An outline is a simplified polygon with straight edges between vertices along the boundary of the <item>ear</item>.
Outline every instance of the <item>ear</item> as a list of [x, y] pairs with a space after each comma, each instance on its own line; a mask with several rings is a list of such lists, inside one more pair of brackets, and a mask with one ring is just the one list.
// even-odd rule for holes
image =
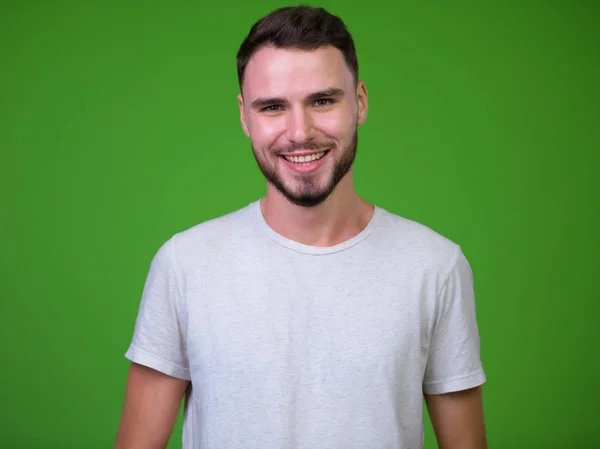
[[244, 108], [244, 102], [242, 94], [241, 93], [237, 96], [238, 100], [238, 104], [240, 112], [240, 119], [241, 125], [245, 135], [249, 138], [250, 138], [249, 132], [246, 124], [246, 120]]
[[363, 81], [359, 81], [357, 85], [357, 90], [356, 92], [358, 104], [358, 124], [361, 125], [365, 123], [368, 113], [368, 95], [366, 87]]

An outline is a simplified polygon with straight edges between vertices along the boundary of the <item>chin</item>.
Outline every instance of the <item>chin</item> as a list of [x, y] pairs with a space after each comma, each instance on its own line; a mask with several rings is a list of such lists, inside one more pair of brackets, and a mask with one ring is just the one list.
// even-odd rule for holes
[[319, 195], [315, 196], [286, 196], [287, 200], [293, 204], [300, 207], [309, 208], [315, 207], [323, 203], [327, 199], [327, 195]]
[[319, 205], [325, 201], [329, 197], [333, 190], [325, 187], [315, 188], [303, 191], [299, 190], [286, 189], [286, 191], [279, 191], [287, 200], [296, 205], [304, 207], [314, 207]]

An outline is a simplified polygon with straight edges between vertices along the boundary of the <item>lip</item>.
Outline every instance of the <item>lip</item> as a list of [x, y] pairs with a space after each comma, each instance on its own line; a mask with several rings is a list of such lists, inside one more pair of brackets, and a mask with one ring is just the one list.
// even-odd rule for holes
[[[290, 162], [285, 159], [284, 155], [280, 155], [280, 157], [285, 166], [291, 171], [295, 173], [305, 174], [309, 174], [314, 172], [320, 168], [323, 165], [324, 161], [329, 156], [329, 151], [325, 149], [326, 153], [322, 158], [315, 161], [310, 162], [305, 164], [301, 163], [296, 163]], [[324, 150], [314, 152], [301, 152], [295, 153], [285, 154], [285, 156], [300, 156], [304, 155], [317, 154], [323, 152]]]

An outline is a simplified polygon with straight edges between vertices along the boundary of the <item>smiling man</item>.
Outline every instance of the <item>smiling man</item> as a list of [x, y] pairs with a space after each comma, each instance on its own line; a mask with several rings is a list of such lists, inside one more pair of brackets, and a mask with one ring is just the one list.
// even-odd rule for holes
[[353, 168], [358, 142], [357, 128], [366, 121], [369, 102], [365, 85], [359, 78], [354, 41], [341, 20], [321, 8], [291, 7], [276, 10], [255, 24], [238, 51], [239, 103], [241, 126], [249, 140], [257, 163], [267, 182], [267, 195], [241, 209], [176, 234], [160, 247], [150, 266], [131, 343], [126, 354], [131, 363], [116, 449], [165, 448], [184, 398], [183, 449], [275, 449], [417, 449], [423, 447], [423, 411], [426, 404], [441, 449], [484, 449], [486, 445], [481, 388], [486, 379], [482, 366], [471, 269], [459, 246], [423, 225], [391, 213], [360, 198], [353, 187]]

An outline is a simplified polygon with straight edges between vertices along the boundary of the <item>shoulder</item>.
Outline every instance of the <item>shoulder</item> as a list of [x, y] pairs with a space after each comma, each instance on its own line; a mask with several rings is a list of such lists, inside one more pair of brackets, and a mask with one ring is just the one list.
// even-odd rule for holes
[[377, 232], [379, 244], [385, 246], [396, 255], [416, 267], [420, 267], [442, 271], [450, 271], [462, 255], [460, 245], [431, 227], [416, 221], [388, 211], [379, 207], [380, 218]]
[[194, 243], [198, 241], [208, 241], [212, 240], [216, 237], [225, 237], [233, 233], [237, 233], [240, 229], [245, 227], [244, 225], [249, 223], [251, 219], [251, 214], [254, 212], [253, 203], [244, 207], [214, 218], [205, 221], [197, 224], [191, 227], [181, 231], [174, 235], [175, 239], [183, 244]]
[[243, 243], [249, 239], [253, 230], [252, 221], [254, 210], [253, 203], [217, 217], [204, 221], [193, 226], [173, 234], [162, 246], [168, 248], [174, 258], [184, 263], [188, 262], [199, 263], [205, 262], [209, 264], [214, 262], [216, 256], [225, 252], [224, 250]]
[[244, 239], [244, 233], [248, 233], [252, 231], [253, 215], [255, 212], [255, 204], [252, 203], [241, 208], [225, 214], [205, 221], [177, 233], [173, 237], [175, 250], [180, 251], [186, 248], [195, 247], [201, 248], [205, 251], [216, 245], [228, 244], [233, 240]]

